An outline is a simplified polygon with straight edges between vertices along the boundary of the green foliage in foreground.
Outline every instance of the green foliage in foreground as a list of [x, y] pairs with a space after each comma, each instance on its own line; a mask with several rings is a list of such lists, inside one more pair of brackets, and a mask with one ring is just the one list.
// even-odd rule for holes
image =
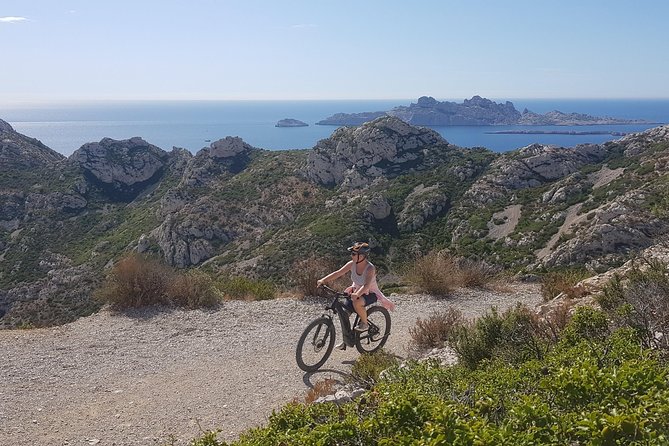
[[[267, 426], [250, 430], [232, 445], [241, 446], [296, 445], [569, 445], [668, 445], [669, 395], [668, 369], [651, 350], [642, 349], [632, 330], [621, 330], [600, 341], [588, 339], [586, 329], [579, 338], [580, 327], [573, 327], [569, 337], [558, 344], [543, 359], [514, 364], [495, 358], [483, 362], [474, 370], [461, 366], [444, 368], [433, 362], [414, 363], [402, 368], [392, 367], [377, 385], [358, 400], [344, 405], [326, 404], [307, 405], [292, 403], [272, 415]], [[199, 446], [227, 445], [209, 433], [192, 443]]]

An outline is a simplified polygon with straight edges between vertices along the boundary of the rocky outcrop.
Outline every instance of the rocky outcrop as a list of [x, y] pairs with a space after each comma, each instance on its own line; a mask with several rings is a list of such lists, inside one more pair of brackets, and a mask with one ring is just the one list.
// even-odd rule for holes
[[227, 137], [211, 143], [211, 145], [200, 150], [186, 168], [182, 180], [182, 185], [193, 186], [203, 186], [208, 184], [219, 175], [239, 173], [247, 166], [251, 158], [252, 152], [261, 150], [251, 146], [238, 137]]
[[431, 97], [424, 96], [408, 106], [399, 106], [385, 112], [339, 113], [318, 122], [318, 124], [335, 125], [359, 125], [385, 115], [393, 116], [413, 125], [428, 126], [485, 125], [584, 125], [607, 124], [631, 124], [648, 123], [641, 120], [629, 120], [606, 117], [600, 118], [584, 114], [553, 111], [544, 115], [532, 112], [526, 109], [522, 114], [515, 108], [512, 102], [498, 103], [479, 96], [475, 96], [460, 103], [445, 101], [441, 102]]
[[220, 228], [196, 214], [195, 214], [181, 222], [174, 214], [168, 214], [163, 223], [151, 232], [150, 236], [159, 246], [167, 263], [180, 268], [198, 264], [212, 256], [214, 252], [213, 240], [226, 242], [230, 239]]
[[627, 157], [631, 157], [638, 156], [653, 148], [654, 145], [661, 144], [667, 144], [669, 141], [669, 125], [665, 125], [642, 132], [628, 135], [617, 141], [616, 143], [625, 148], [624, 152]]
[[419, 163], [424, 156], [423, 149], [430, 146], [448, 143], [437, 133], [428, 129], [413, 127], [396, 118], [385, 117], [356, 128], [340, 128], [329, 138], [320, 141], [309, 155], [305, 172], [310, 179], [327, 186], [341, 185], [350, 189], [358, 188], [371, 183], [376, 178], [396, 175], [400, 172], [406, 172]]
[[19, 170], [31, 170], [52, 167], [59, 162], [65, 160], [64, 156], [47, 147], [37, 140], [17, 133], [7, 122], [0, 120], [0, 171]]
[[168, 157], [166, 152], [140, 138], [136, 137], [126, 140], [115, 140], [107, 137], [96, 143], [87, 143], [71, 155], [69, 161], [79, 166], [90, 180], [108, 192], [110, 196], [127, 201], [132, 199], [144, 188], [149, 184], [155, 182], [160, 175]]
[[99, 284], [100, 275], [98, 271], [93, 271], [88, 265], [72, 266], [70, 260], [57, 254], [46, 253], [40, 261], [39, 268], [46, 270], [46, 277], [31, 283], [27, 283], [8, 290], [0, 289], [0, 328], [35, 327], [67, 323], [75, 320], [81, 316], [90, 314], [100, 307], [100, 303], [90, 298], [92, 293]]
[[[535, 144], [510, 153], [496, 154], [481, 148], [461, 149], [450, 145], [433, 130], [412, 126], [396, 117], [386, 116], [354, 128], [340, 128], [310, 151], [262, 151], [233, 136], [219, 140], [195, 154], [179, 148], [167, 153], [138, 138], [123, 141], [105, 140], [84, 146], [68, 161], [52, 156], [37, 143], [2, 125], [3, 145], [20, 148], [12, 154], [12, 168], [0, 180], [0, 310], [18, 324], [29, 311], [41, 311], [59, 296], [71, 299], [78, 312], [91, 306], [91, 289], [78, 285], [102, 277], [105, 267], [130, 250], [162, 256], [167, 264], [183, 268], [203, 265], [220, 274], [243, 274], [258, 278], [282, 278], [306, 252], [323, 259], [340, 249], [345, 237], [364, 237], [373, 245], [381, 266], [396, 264], [398, 252], [426, 252], [439, 246], [464, 256], [484, 256], [487, 261], [526, 270], [576, 264], [599, 270], [619, 263], [669, 233], [669, 193], [666, 178], [669, 167], [669, 125], [601, 145], [583, 145], [570, 149]], [[436, 106], [436, 101], [427, 97], [418, 101], [424, 109]], [[470, 106], [484, 107], [488, 102], [476, 99]], [[55, 289], [54, 293], [41, 294], [40, 289]]]
[[393, 109], [387, 113], [413, 125], [445, 126], [462, 125], [503, 125], [512, 124], [518, 121], [520, 114], [509, 100], [503, 104], [499, 104], [479, 96], [475, 96], [468, 100], [464, 100], [462, 104], [447, 101], [440, 102], [431, 97], [420, 97], [416, 103], [407, 107], [401, 106]]
[[542, 259], [543, 264], [550, 267], [560, 265], [588, 264], [592, 269], [601, 272], [609, 269], [613, 265], [619, 264], [620, 260], [626, 258], [629, 253], [636, 252], [651, 247], [659, 237], [669, 233], [669, 223], [644, 212], [634, 211], [635, 204], [644, 200], [636, 191], [627, 194], [611, 203], [589, 212], [587, 219], [587, 224], [581, 223], [580, 226], [572, 229], [574, 237], [559, 246], [552, 252]]
[[304, 127], [308, 126], [308, 124], [302, 121], [295, 119], [290, 118], [286, 118], [279, 121], [278, 121], [275, 127]]
[[500, 187], [511, 190], [516, 190], [536, 187], [548, 182], [553, 182], [577, 171], [587, 164], [593, 164], [602, 161], [608, 152], [605, 147], [591, 144], [581, 145], [574, 148], [564, 148], [537, 144], [533, 144], [517, 151], [510, 156], [502, 156], [491, 165], [490, 172], [479, 181], [488, 182]]
[[0, 134], [3, 133], [7, 133], [14, 132], [14, 130], [12, 126], [4, 120], [0, 119]]
[[50, 212], [75, 212], [87, 207], [87, 200], [83, 197], [75, 193], [52, 192], [47, 194], [38, 194], [32, 193], [27, 195], [24, 204], [24, 209], [27, 216], [36, 215], [43, 215]]
[[448, 195], [441, 189], [439, 184], [427, 187], [421, 184], [410, 193], [405, 200], [404, 205], [398, 216], [398, 230], [407, 232], [417, 230], [422, 227], [424, 223], [443, 213], [449, 207], [450, 201]]

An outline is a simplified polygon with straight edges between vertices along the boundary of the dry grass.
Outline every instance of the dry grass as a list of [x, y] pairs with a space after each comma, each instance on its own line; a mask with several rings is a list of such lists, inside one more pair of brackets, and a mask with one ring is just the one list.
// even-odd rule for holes
[[330, 395], [335, 393], [337, 381], [331, 378], [327, 378], [323, 380], [314, 383], [313, 387], [309, 390], [304, 398], [304, 402], [307, 404], [311, 404], [319, 398], [325, 396]]
[[422, 291], [433, 295], [442, 296], [447, 296], [457, 289], [460, 283], [460, 278], [459, 269], [456, 260], [451, 256], [442, 252], [432, 252], [424, 256], [419, 257], [415, 260], [405, 275], [405, 280], [415, 285]]
[[144, 307], [155, 305], [163, 305], [195, 308], [215, 306], [220, 300], [217, 292], [210, 277], [204, 273], [195, 271], [189, 272], [180, 272], [163, 264], [154, 258], [133, 253], [128, 255], [117, 262], [102, 285], [95, 293], [95, 297], [108, 304], [114, 309], [119, 310]]
[[406, 281], [416, 286], [420, 291], [437, 296], [447, 296], [459, 287], [482, 287], [487, 286], [497, 278], [498, 274], [497, 270], [484, 262], [457, 258], [447, 253], [434, 251], [416, 259], [404, 275]]
[[166, 292], [166, 297], [169, 303], [173, 305], [192, 309], [206, 307], [212, 307], [217, 306], [221, 299], [212, 279], [208, 274], [198, 271], [191, 271], [186, 273], [176, 275], [172, 280]]
[[471, 288], [487, 286], [489, 284], [498, 276], [499, 272], [497, 269], [486, 263], [481, 261], [475, 261], [464, 259], [458, 262], [458, 266], [460, 278], [460, 286]]
[[168, 303], [166, 296], [168, 284], [174, 279], [175, 271], [152, 258], [135, 254], [130, 254], [117, 262], [101, 287], [95, 292], [95, 296], [115, 309], [135, 308]]
[[296, 289], [296, 293], [301, 297], [314, 296], [318, 296], [317, 281], [339, 267], [333, 261], [315, 256], [309, 258], [296, 262], [291, 269], [294, 279], [294, 285]]
[[410, 337], [411, 335], [410, 347], [415, 350], [420, 351], [429, 350], [433, 348], [442, 348], [453, 332], [455, 328], [463, 325], [465, 320], [461, 312], [454, 308], [450, 307], [442, 312], [435, 312], [426, 320], [418, 319], [415, 326], [409, 329]]
[[562, 271], [548, 273], [544, 278], [541, 285], [541, 292], [545, 301], [551, 300], [563, 292], [567, 298], [572, 299], [580, 298], [586, 293], [585, 289], [576, 285], [581, 281], [590, 276], [591, 274], [583, 270], [566, 270]]

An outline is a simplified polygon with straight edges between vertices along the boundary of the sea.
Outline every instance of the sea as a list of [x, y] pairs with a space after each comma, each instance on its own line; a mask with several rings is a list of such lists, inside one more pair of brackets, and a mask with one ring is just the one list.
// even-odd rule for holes
[[[39, 140], [49, 147], [67, 156], [86, 143], [99, 141], [103, 138], [125, 139], [137, 136], [169, 152], [173, 147], [185, 148], [195, 153], [218, 139], [228, 136], [238, 136], [253, 146], [270, 150], [304, 149], [311, 148], [320, 140], [329, 137], [337, 127], [314, 124], [338, 112], [350, 113], [388, 110], [399, 105], [408, 105], [417, 99], [395, 100], [243, 101], [124, 101], [53, 103], [40, 105], [0, 106], [0, 118], [10, 123], [16, 131]], [[588, 114], [595, 116], [645, 120], [653, 124], [578, 126], [461, 126], [432, 127], [451, 143], [463, 147], [485, 147], [496, 152], [505, 152], [536, 143], [570, 147], [583, 143], [600, 143], [619, 138], [609, 134], [582, 135], [530, 134], [493, 134], [489, 132], [533, 130], [545, 131], [606, 132], [634, 133], [669, 122], [669, 99], [648, 100], [524, 99], [509, 99], [520, 112], [525, 108], [540, 114], [555, 110]], [[281, 128], [274, 125], [283, 118], [297, 119], [306, 122], [308, 127]], [[463, 99], [438, 99], [459, 102]], [[508, 99], [492, 99], [499, 103]]]

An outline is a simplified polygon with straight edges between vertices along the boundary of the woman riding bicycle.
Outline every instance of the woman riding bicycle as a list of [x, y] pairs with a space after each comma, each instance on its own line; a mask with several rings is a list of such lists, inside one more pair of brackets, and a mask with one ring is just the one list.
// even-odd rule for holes
[[353, 260], [348, 262], [341, 268], [316, 281], [319, 286], [331, 280], [335, 280], [350, 271], [353, 284], [344, 291], [350, 294], [353, 308], [360, 317], [360, 323], [353, 329], [360, 332], [366, 331], [369, 328], [367, 320], [367, 315], [366, 306], [370, 305], [378, 301], [383, 306], [390, 310], [394, 310], [395, 305], [383, 295], [378, 286], [376, 279], [376, 270], [373, 264], [369, 262], [368, 257], [370, 250], [369, 244], [364, 242], [357, 242], [348, 249]]

